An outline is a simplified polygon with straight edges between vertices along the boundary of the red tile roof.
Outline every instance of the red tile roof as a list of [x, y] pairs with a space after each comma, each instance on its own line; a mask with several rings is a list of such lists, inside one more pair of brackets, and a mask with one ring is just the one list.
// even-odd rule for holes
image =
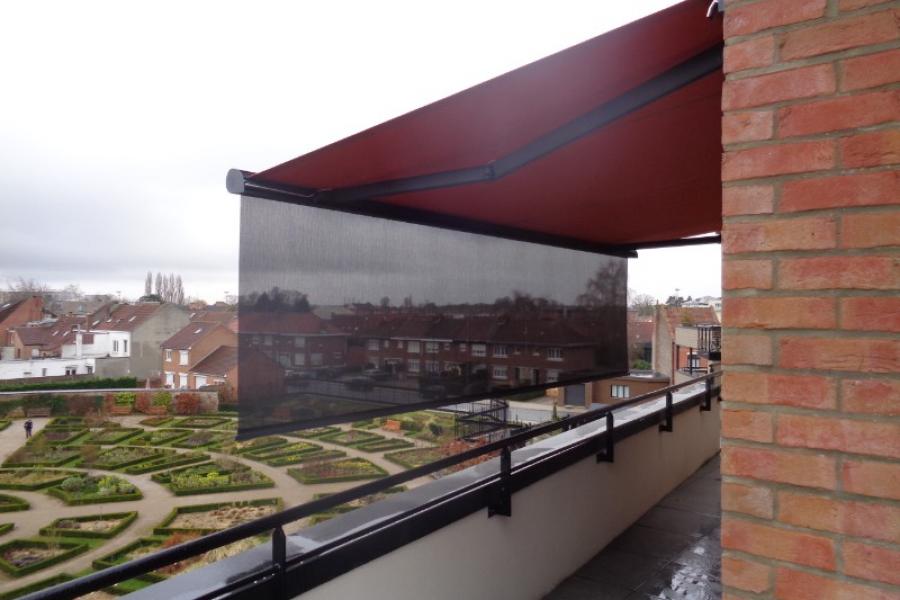
[[340, 330], [327, 321], [320, 318], [311, 312], [298, 313], [288, 312], [247, 312], [241, 313], [238, 322], [238, 329], [239, 333], [288, 335], [341, 334]]
[[160, 344], [160, 348], [172, 350], [187, 350], [205, 337], [217, 330], [231, 331], [217, 323], [203, 322], [191, 322], [166, 340]]
[[666, 320], [670, 336], [674, 336], [675, 329], [682, 324], [696, 325], [703, 324], [719, 324], [719, 320], [713, 307], [683, 307], [665, 306], [662, 314]]
[[221, 377], [225, 377], [229, 370], [233, 369], [237, 364], [238, 360], [238, 348], [229, 346], [220, 346], [194, 366], [190, 371], [203, 375], [208, 375]]
[[142, 303], [138, 304], [117, 306], [108, 319], [101, 321], [95, 325], [91, 325], [90, 329], [105, 331], [132, 331], [142, 324], [156, 313], [163, 304], [157, 303]]
[[78, 315], [66, 315], [53, 322], [18, 327], [13, 330], [23, 346], [36, 346], [45, 351], [53, 351], [65, 344], [75, 343], [75, 329], [80, 327], [83, 331], [87, 326], [87, 317]]

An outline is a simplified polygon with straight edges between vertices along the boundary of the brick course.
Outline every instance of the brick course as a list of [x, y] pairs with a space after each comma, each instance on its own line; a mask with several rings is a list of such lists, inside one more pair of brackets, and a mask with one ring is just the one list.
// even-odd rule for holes
[[900, 105], [900, 9], [897, 2], [878, 0], [734, 0], [725, 8], [725, 83], [723, 89], [723, 340], [722, 483], [723, 598], [798, 600], [881, 600], [900, 598], [900, 335]]

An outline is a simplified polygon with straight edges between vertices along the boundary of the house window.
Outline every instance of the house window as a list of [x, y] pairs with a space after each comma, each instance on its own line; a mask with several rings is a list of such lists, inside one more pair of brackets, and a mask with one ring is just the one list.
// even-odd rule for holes
[[562, 360], [562, 352], [561, 348], [547, 348], [547, 356], [548, 360]]
[[493, 357], [508, 357], [508, 347], [504, 345], [493, 345]]
[[383, 347], [384, 349], [388, 349], [390, 345], [390, 341], [386, 339], [384, 340], [383, 341]]
[[439, 350], [439, 342], [425, 342], [425, 352], [431, 354], [437, 353]]
[[454, 375], [459, 375], [461, 372], [459, 364], [454, 362], [444, 362], [444, 371], [450, 373]]
[[305, 366], [305, 354], [301, 353], [295, 353], [294, 358], [294, 364], [297, 366]]
[[556, 369], [546, 369], [546, 383], [554, 383], [559, 381], [559, 377], [560, 371]]
[[396, 348], [401, 349], [403, 349], [403, 341], [399, 340], [397, 341], [396, 342]]
[[288, 369], [291, 365], [291, 355], [287, 353], [279, 353], [278, 360], [281, 366]]
[[165, 372], [165, 382], [167, 386], [174, 386], [174, 373], [172, 372]]
[[119, 347], [118, 340], [113, 340], [112, 344], [112, 348], [113, 352], [118, 352]]
[[94, 370], [93, 366], [88, 365], [87, 367], [86, 365], [86, 373], [90, 375], [91, 374], [93, 374]]
[[380, 347], [379, 342], [377, 339], [369, 339], [367, 345], [367, 349], [370, 351], [378, 351]]
[[407, 368], [408, 372], [413, 373], [420, 373], [420, 361], [417, 359], [407, 359]]
[[188, 388], [189, 386], [188, 378], [188, 374], [179, 374], [179, 388]]
[[323, 357], [322, 353], [312, 353], [310, 356], [312, 366], [321, 366], [323, 363]]
[[495, 365], [492, 369], [492, 375], [493, 379], [501, 379], [505, 380], [508, 376], [507, 366], [503, 365]]
[[180, 351], [179, 352], [179, 364], [182, 365], [188, 365], [189, 355], [188, 351], [182, 350]]
[[203, 387], [207, 385], [207, 380], [206, 376], [196, 375], [195, 378], [195, 388], [199, 388]]
[[306, 344], [305, 337], [301, 336], [295, 336], [294, 339], [294, 347], [297, 348], [304, 348]]
[[440, 365], [439, 361], [434, 361], [428, 360], [425, 364], [426, 371], [429, 373], [436, 374], [440, 373]]
[[630, 397], [630, 390], [628, 385], [614, 384], [611, 387], [611, 396], [614, 398], [620, 398], [622, 399]]
[[472, 356], [481, 357], [486, 356], [486, 344], [472, 344], [471, 348]]
[[691, 370], [698, 369], [700, 368], [700, 359], [699, 355], [693, 354], [689, 354], [688, 357], [689, 366]]
[[165, 352], [165, 361], [167, 362], [171, 362], [172, 360], [172, 352], [170, 349], [166, 349]]
[[419, 354], [421, 350], [420, 349], [420, 342], [416, 341], [409, 341], [407, 344], [407, 353]]
[[123, 353], [126, 354], [128, 353], [128, 342], [127, 340], [123, 340]]
[[253, 335], [252, 338], [252, 342], [250, 342], [254, 345], [260, 345], [261, 341], [261, 339], [259, 335]]
[[467, 352], [467, 343], [459, 343], [459, 350], [462, 354], [463, 353]]

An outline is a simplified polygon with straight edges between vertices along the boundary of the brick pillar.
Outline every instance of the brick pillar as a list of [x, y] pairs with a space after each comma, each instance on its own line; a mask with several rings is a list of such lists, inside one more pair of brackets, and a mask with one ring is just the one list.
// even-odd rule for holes
[[900, 170], [900, 3], [877, 0], [727, 0], [725, 16], [725, 84], [723, 92], [723, 211], [724, 365], [722, 434], [723, 576], [727, 598], [835, 599], [900, 599], [900, 297]]

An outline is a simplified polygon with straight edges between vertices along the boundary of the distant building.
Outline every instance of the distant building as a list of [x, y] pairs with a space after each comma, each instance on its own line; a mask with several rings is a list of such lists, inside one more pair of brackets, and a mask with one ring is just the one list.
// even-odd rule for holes
[[588, 390], [586, 394], [586, 405], [595, 404], [610, 405], [663, 388], [669, 385], [669, 379], [667, 375], [651, 371], [634, 370], [630, 373], [619, 377], [601, 380], [586, 384]]
[[161, 343], [162, 355], [161, 369], [164, 377], [164, 384], [169, 387], [193, 389], [197, 387], [190, 374], [194, 366], [222, 346], [236, 347], [238, 338], [234, 331], [217, 322], [192, 321], [169, 338]]
[[141, 379], [161, 375], [160, 367], [163, 359], [161, 343], [171, 337], [189, 323], [188, 313], [182, 307], [169, 303], [148, 302], [116, 307], [105, 319], [95, 318], [89, 325], [89, 332], [109, 335], [110, 345], [110, 356], [119, 356], [128, 358], [125, 375], [132, 375]]
[[[236, 394], [238, 387], [238, 348], [231, 346], [221, 346], [191, 368], [190, 373], [191, 388], [197, 389], [207, 386], [226, 386]], [[245, 379], [252, 378], [247, 388], [262, 393], [273, 393], [278, 394], [283, 392], [284, 369], [262, 353], [251, 349], [241, 349], [248, 355], [242, 356], [240, 374]]]
[[700, 331], [698, 327], [720, 331], [718, 316], [712, 306], [690, 307], [658, 306], [656, 310], [653, 343], [653, 370], [668, 376], [673, 384], [698, 376], [708, 371], [712, 360], [701, 351]]
[[11, 329], [21, 326], [29, 322], [41, 321], [43, 315], [43, 299], [39, 296], [33, 296], [19, 300], [12, 300], [6, 303], [0, 304], [0, 346], [6, 347], [10, 346], [10, 341], [9, 334]]
[[329, 322], [320, 318], [311, 312], [248, 312], [241, 314], [238, 326], [242, 346], [256, 349], [286, 370], [295, 372], [318, 368], [334, 366], [345, 366], [348, 362], [348, 335]]

